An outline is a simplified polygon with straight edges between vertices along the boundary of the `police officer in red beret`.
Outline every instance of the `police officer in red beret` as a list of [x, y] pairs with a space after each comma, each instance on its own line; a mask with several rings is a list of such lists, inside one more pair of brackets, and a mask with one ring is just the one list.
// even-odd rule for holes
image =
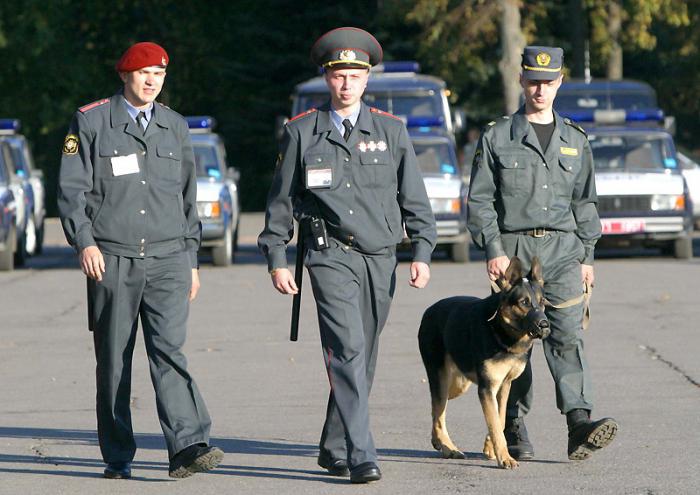
[[130, 415], [131, 364], [138, 322], [140, 318], [157, 404], [157, 408], [170, 459], [169, 476], [182, 478], [217, 467], [223, 457], [223, 451], [209, 445], [210, 418], [197, 386], [187, 370], [182, 348], [185, 341], [189, 302], [196, 297], [199, 287], [197, 256], [201, 230], [196, 205], [196, 177], [194, 157], [187, 124], [181, 115], [155, 101], [162, 89], [169, 59], [165, 50], [155, 43], [143, 42], [132, 45], [117, 62], [116, 69], [125, 86], [116, 95], [83, 106], [75, 113], [63, 145], [58, 194], [58, 207], [67, 240], [77, 251], [81, 268], [87, 277], [89, 327], [93, 332], [97, 365], [96, 369], [98, 436], [107, 478], [129, 478], [136, 449]]

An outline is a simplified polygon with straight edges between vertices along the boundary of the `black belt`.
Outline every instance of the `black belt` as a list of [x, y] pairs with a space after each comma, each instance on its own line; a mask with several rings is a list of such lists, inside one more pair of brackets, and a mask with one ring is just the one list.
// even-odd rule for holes
[[539, 238], [545, 237], [546, 234], [554, 232], [555, 231], [551, 229], [539, 228], [518, 231], [506, 232], [509, 233], [521, 235], [528, 235], [532, 237]]
[[353, 235], [342, 231], [342, 230], [327, 223], [326, 224], [326, 228], [329, 236], [335, 239], [345, 245], [352, 248], [356, 246], [356, 241]]

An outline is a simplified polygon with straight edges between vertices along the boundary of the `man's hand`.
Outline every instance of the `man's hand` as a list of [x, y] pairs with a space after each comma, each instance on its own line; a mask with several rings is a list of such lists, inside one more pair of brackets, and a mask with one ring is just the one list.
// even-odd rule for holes
[[430, 270], [429, 265], [423, 262], [412, 262], [410, 266], [410, 276], [409, 285], [415, 288], [421, 289], [427, 286], [428, 282], [430, 278]]
[[594, 280], [594, 270], [592, 265], [582, 264], [581, 267], [581, 271], [583, 283], [588, 285], [593, 286]]
[[192, 282], [190, 291], [189, 296], [189, 302], [193, 301], [196, 297], [201, 286], [199, 278], [199, 273], [198, 269], [194, 268], [192, 270]]
[[272, 271], [271, 276], [273, 285], [280, 293], [285, 294], [293, 295], [298, 293], [298, 288], [292, 274], [288, 268], [280, 268]]
[[79, 256], [79, 261], [82, 272], [87, 276], [99, 282], [102, 282], [102, 275], [105, 271], [105, 264], [103, 256], [101, 252], [97, 246], [88, 246], [80, 251]]
[[495, 282], [498, 278], [504, 275], [510, 263], [510, 259], [506, 256], [500, 256], [495, 258], [494, 258], [487, 261], [487, 273], [490, 280]]

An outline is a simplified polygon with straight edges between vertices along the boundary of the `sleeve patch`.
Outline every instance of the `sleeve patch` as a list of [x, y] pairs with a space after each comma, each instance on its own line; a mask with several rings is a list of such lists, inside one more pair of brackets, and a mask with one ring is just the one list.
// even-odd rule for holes
[[69, 134], [65, 137], [64, 144], [62, 149], [63, 155], [73, 155], [77, 154], [79, 147], [79, 137], [74, 134]]

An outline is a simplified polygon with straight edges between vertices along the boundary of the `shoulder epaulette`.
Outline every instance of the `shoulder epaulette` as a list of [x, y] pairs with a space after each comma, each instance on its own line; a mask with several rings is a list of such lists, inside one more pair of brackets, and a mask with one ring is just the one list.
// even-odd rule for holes
[[295, 116], [291, 118], [288, 122], [292, 122], [312, 114], [316, 112], [317, 110], [316, 108], [312, 108]]
[[88, 111], [103, 105], [109, 103], [109, 98], [105, 98], [80, 107], [79, 110], [82, 114]]
[[576, 129], [586, 136], [587, 136], [587, 134], [585, 130], [580, 126], [568, 118], [564, 118], [564, 123]]
[[160, 102], [157, 102], [159, 105], [165, 108], [170, 110], [170, 107]]
[[374, 107], [370, 107], [370, 111], [375, 114], [380, 115], [386, 116], [397, 120], [402, 121], [402, 119], [390, 113], [386, 112]]

